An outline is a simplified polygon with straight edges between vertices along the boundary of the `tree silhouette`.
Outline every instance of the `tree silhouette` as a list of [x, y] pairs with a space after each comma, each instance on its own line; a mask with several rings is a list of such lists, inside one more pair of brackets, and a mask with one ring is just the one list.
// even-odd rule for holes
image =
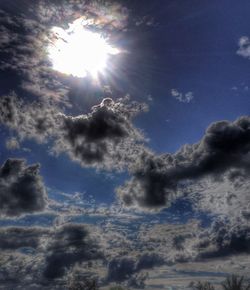
[[250, 290], [250, 283], [246, 283], [243, 276], [232, 275], [232, 276], [227, 278], [225, 282], [222, 283], [222, 286], [224, 290]]

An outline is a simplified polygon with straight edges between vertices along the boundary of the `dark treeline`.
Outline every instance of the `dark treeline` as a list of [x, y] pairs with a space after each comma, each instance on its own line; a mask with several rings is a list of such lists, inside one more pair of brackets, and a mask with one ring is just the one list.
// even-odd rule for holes
[[[224, 280], [220, 285], [221, 290], [250, 290], [250, 281], [242, 276], [233, 275]], [[97, 283], [95, 279], [87, 279], [83, 281], [76, 281], [74, 280], [70, 281], [69, 286], [69, 290], [98, 290], [99, 288]], [[209, 282], [203, 282], [199, 281], [197, 282], [193, 282], [189, 285], [189, 289], [198, 290], [215, 290], [215, 287]], [[128, 288], [124, 288], [120, 286], [114, 286], [109, 288], [109, 290], [129, 290]]]

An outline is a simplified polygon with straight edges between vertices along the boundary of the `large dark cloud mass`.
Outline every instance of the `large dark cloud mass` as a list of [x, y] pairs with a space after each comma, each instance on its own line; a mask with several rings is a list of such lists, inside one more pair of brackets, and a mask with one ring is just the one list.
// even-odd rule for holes
[[144, 207], [159, 207], [166, 206], [177, 190], [178, 185], [182, 182], [189, 180], [194, 181], [206, 176], [223, 177], [224, 173], [232, 171], [236, 175], [246, 176], [249, 172], [250, 166], [250, 117], [242, 117], [233, 122], [225, 121], [217, 122], [210, 125], [201, 141], [195, 144], [182, 147], [176, 154], [165, 154], [161, 156], [157, 156], [150, 154], [144, 154], [134, 171], [132, 179], [123, 186], [118, 189], [118, 194], [127, 205], [137, 204]]
[[3, 165], [0, 170], [0, 215], [7, 216], [18, 216], [22, 214], [28, 213], [32, 213], [43, 210], [45, 208], [47, 201], [47, 195], [46, 190], [41, 177], [39, 174], [39, 164], [36, 164], [27, 166], [24, 160], [20, 159], [8, 159]]
[[46, 266], [43, 274], [46, 279], [53, 279], [61, 277], [65, 275], [65, 271], [77, 263], [79, 263], [103, 258], [103, 256], [99, 250], [98, 246], [96, 242], [90, 238], [88, 229], [82, 225], [73, 224], [69, 224], [62, 227], [58, 228], [52, 236], [52, 241], [49, 245], [47, 249]]

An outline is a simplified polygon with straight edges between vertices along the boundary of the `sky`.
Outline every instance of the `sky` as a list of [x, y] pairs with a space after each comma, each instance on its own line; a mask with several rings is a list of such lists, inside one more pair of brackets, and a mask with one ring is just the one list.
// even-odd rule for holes
[[108, 289], [113, 285], [121, 285], [130, 289], [187, 289], [192, 281], [207, 280], [217, 285], [230, 274], [249, 275], [250, 263], [250, 85], [249, 77], [250, 59], [249, 0], [198, 1], [164, 0], [153, 1], [109, 0], [2, 0], [0, 4], [0, 215], [0, 289], [71, 289], [73, 281], [95, 280], [101, 289]]

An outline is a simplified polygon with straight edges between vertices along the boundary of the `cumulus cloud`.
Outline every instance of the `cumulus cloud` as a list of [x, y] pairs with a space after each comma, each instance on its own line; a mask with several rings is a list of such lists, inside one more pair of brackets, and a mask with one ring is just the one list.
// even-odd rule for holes
[[112, 169], [114, 166], [118, 169], [124, 167], [124, 164], [131, 163], [136, 153], [138, 153], [140, 149], [140, 144], [144, 139], [142, 133], [132, 125], [131, 119], [139, 112], [146, 108], [135, 102], [132, 106], [119, 102], [115, 102], [111, 99], [104, 99], [101, 104], [92, 108], [91, 114], [74, 117], [62, 115], [62, 126], [61, 133], [55, 143], [54, 149], [56, 153], [64, 152], [68, 153], [71, 158], [78, 161], [83, 165], [98, 167], [103, 167], [107, 169]]
[[197, 240], [197, 242], [194, 246], [197, 250], [197, 259], [211, 258], [215, 258], [234, 255], [246, 253], [244, 254], [250, 254], [250, 229], [249, 225], [244, 225], [240, 224], [236, 225], [237, 224], [233, 225], [225, 220], [216, 219], [213, 223], [211, 227], [201, 232]]
[[245, 36], [242, 36], [239, 40], [238, 45], [239, 47], [237, 51], [237, 54], [245, 58], [250, 58], [250, 41], [249, 37]]
[[165, 154], [158, 156], [151, 154], [144, 154], [141, 158], [133, 172], [133, 177], [123, 186], [117, 189], [117, 194], [127, 206], [136, 205], [148, 208], [158, 208], [166, 206], [170, 203], [173, 197], [175, 198], [178, 187], [182, 183], [189, 180], [196, 181], [207, 176], [211, 176], [217, 179], [230, 171], [242, 176], [249, 174], [250, 164], [250, 117], [241, 117], [233, 122], [225, 121], [215, 122], [209, 126], [203, 138], [196, 144], [183, 146], [176, 154]]
[[143, 133], [132, 124], [133, 118], [139, 113], [147, 109], [147, 105], [134, 102], [129, 102], [126, 98], [117, 100], [116, 102], [109, 98], [104, 99], [99, 105], [93, 107], [89, 114], [74, 116], [64, 114], [58, 107], [53, 104], [46, 102], [23, 103], [15, 94], [4, 96], [0, 101], [0, 122], [16, 132], [21, 140], [26, 139], [33, 139], [40, 143], [51, 140], [53, 143], [51, 151], [56, 154], [65, 153], [69, 155], [71, 159], [76, 161], [85, 166], [91, 166], [96, 168], [115, 169], [120, 170], [130, 166], [129, 164], [134, 163], [134, 159], [142, 150], [144, 139]]
[[185, 103], [189, 103], [194, 99], [194, 95], [193, 92], [189, 91], [191, 92], [184, 93], [180, 92], [176, 89], [172, 89], [171, 91], [171, 95], [177, 100], [180, 102]]
[[9, 217], [17, 216], [28, 213], [32, 213], [44, 210], [46, 206], [47, 200], [47, 195], [46, 190], [41, 177], [39, 174], [39, 169], [40, 165], [36, 164], [27, 166], [25, 160], [19, 159], [8, 159], [3, 165], [0, 169], [0, 215], [3, 216], [11, 216]]
[[97, 243], [90, 237], [88, 228], [86, 226], [74, 224], [68, 224], [58, 228], [52, 236], [52, 242], [48, 246], [46, 250], [47, 251], [46, 264], [43, 274], [46, 279], [53, 279], [61, 277], [65, 275], [66, 270], [78, 263], [99, 259], [103, 259], [103, 254], [99, 250]]

